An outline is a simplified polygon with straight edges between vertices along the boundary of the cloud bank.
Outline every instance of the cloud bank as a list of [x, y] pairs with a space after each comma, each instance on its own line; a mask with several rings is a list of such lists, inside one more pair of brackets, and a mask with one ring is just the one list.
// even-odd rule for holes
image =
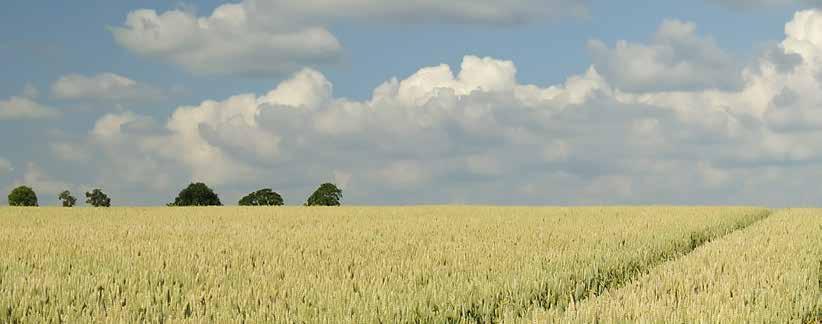
[[[343, 184], [348, 203], [494, 203], [517, 204], [697, 203], [805, 204], [819, 200], [810, 194], [822, 177], [822, 95], [822, 11], [801, 11], [785, 26], [785, 39], [742, 67], [708, 36], [697, 36], [694, 23], [665, 20], [648, 44], [618, 43], [614, 48], [592, 41], [593, 64], [586, 72], [568, 77], [563, 84], [544, 86], [520, 83], [515, 62], [486, 57], [466, 56], [457, 70], [445, 65], [425, 66], [410, 76], [390, 79], [376, 87], [368, 100], [355, 100], [334, 96], [333, 85], [322, 73], [310, 68], [303, 68], [265, 94], [248, 93], [178, 107], [166, 120], [128, 112], [108, 114], [99, 119], [82, 144], [52, 143], [54, 152], [70, 161], [94, 164], [100, 175], [94, 180], [119, 190], [142, 190], [169, 196], [189, 181], [206, 181], [223, 193], [227, 202], [259, 187], [272, 187], [284, 193], [289, 203], [299, 203], [320, 182], [333, 181]], [[83, 152], [99, 158], [89, 162], [63, 152]], [[644, 57], [650, 68], [631, 61], [638, 57]]]

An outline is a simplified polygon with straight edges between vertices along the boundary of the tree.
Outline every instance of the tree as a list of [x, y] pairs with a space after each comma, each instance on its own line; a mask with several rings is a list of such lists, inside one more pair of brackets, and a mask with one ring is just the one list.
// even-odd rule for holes
[[223, 206], [217, 194], [204, 183], [191, 183], [188, 187], [184, 189], [179, 193], [174, 202], [169, 206]]
[[276, 192], [272, 191], [272, 189], [266, 188], [251, 193], [242, 198], [239, 202], [239, 206], [280, 206], [284, 204], [284, 201], [281, 195]]
[[72, 196], [70, 192], [67, 190], [61, 193], [58, 197], [58, 199], [62, 201], [62, 206], [65, 207], [73, 207], [76, 203], [76, 198]]
[[324, 183], [310, 196], [305, 204], [307, 206], [340, 206], [340, 201], [342, 198], [342, 191], [333, 184], [329, 183]]
[[86, 192], [85, 195], [87, 198], [86, 203], [91, 205], [95, 207], [110, 207], [111, 200], [103, 191], [99, 189], [95, 189], [90, 192]]
[[11, 191], [8, 196], [8, 204], [11, 206], [21, 206], [34, 207], [38, 206], [38, 199], [34, 191], [30, 187], [24, 186], [19, 186]]

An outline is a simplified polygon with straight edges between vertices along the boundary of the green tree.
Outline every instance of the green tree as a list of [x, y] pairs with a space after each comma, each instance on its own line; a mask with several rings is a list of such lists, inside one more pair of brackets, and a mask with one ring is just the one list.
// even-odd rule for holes
[[239, 202], [239, 206], [281, 206], [285, 203], [281, 195], [269, 188], [265, 188], [251, 193], [242, 198]]
[[85, 195], [87, 198], [86, 203], [91, 205], [95, 207], [110, 207], [111, 199], [100, 189], [95, 189], [90, 192], [86, 192]]
[[25, 206], [34, 207], [38, 206], [38, 199], [34, 191], [30, 187], [26, 186], [19, 186], [11, 191], [8, 196], [8, 204], [11, 206]]
[[182, 190], [178, 195], [173, 203], [169, 204], [169, 206], [223, 206], [217, 194], [204, 183], [191, 183], [188, 187]]
[[333, 184], [329, 183], [324, 183], [310, 196], [305, 204], [307, 206], [340, 206], [340, 201], [342, 198], [342, 190]]
[[68, 190], [61, 192], [58, 197], [59, 201], [60, 199], [63, 207], [71, 207], [75, 206], [76, 202], [76, 198], [72, 196], [70, 192]]

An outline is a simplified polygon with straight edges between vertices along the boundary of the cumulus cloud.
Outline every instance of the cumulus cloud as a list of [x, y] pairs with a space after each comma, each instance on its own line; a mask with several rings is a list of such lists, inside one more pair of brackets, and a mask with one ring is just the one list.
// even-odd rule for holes
[[[521, 161], [499, 161], [483, 147], [489, 143], [496, 147], [510, 143], [517, 145], [513, 151], [500, 150], [499, 154], [518, 154], [532, 150], [528, 155], [541, 162], [547, 156], [553, 161], [558, 161], [568, 154], [567, 144], [557, 140], [547, 144], [539, 142], [545, 126], [536, 121], [584, 99], [603, 85], [595, 71], [569, 80], [567, 84], [546, 88], [517, 84], [514, 62], [467, 56], [457, 74], [445, 65], [425, 68], [403, 80], [392, 79], [379, 86], [369, 101], [354, 101], [334, 97], [332, 84], [320, 73], [309, 68], [300, 72], [263, 95], [241, 94], [219, 101], [205, 101], [198, 105], [179, 107], [166, 122], [163, 130], [138, 131], [147, 128], [132, 126], [139, 120], [148, 125], [153, 124], [151, 119], [130, 112], [106, 115], [98, 121], [89, 136], [97, 147], [107, 152], [101, 155], [119, 159], [130, 153], [122, 152], [124, 146], [133, 155], [153, 159], [148, 165], [161, 165], [170, 161], [187, 171], [190, 178], [225, 186], [238, 185], [268, 178], [282, 178], [281, 182], [307, 187], [314, 182], [332, 180], [348, 182], [352, 191], [370, 192], [376, 183], [390, 191], [403, 192], [431, 184], [437, 177], [451, 173], [466, 179], [479, 179], [511, 173]], [[508, 124], [527, 122], [533, 124], [512, 127]], [[556, 148], [557, 152], [547, 153], [543, 150]], [[511, 105], [509, 113], [501, 107]], [[277, 172], [287, 172], [285, 178]]]
[[[649, 51], [659, 70], [637, 76], [635, 71], [615, 70], [596, 60], [591, 68], [556, 85], [543, 86], [519, 83], [515, 62], [485, 57], [466, 56], [457, 71], [446, 65], [424, 67], [404, 78], [393, 78], [376, 87], [368, 100], [352, 100], [334, 96], [332, 84], [318, 71], [304, 68], [265, 94], [243, 94], [179, 108], [165, 121], [126, 112], [100, 118], [89, 136], [88, 144], [109, 160], [110, 180], [161, 190], [182, 181], [202, 180], [233, 193], [262, 186], [278, 188], [289, 197], [306, 195], [323, 181], [345, 182], [347, 201], [361, 203], [431, 203], [456, 202], [569, 204], [578, 203], [737, 203], [778, 204], [813, 203], [810, 196], [786, 195], [817, 186], [822, 158], [822, 115], [817, 112], [822, 105], [819, 56], [822, 45], [814, 27], [822, 18], [818, 11], [802, 11], [787, 24], [785, 39], [743, 68], [727, 60], [712, 40], [696, 36], [693, 23], [665, 21], [650, 45], [636, 45], [630, 50]], [[736, 72], [723, 85], [699, 73], [713, 75], [710, 69]], [[603, 49], [608, 55], [622, 56], [620, 46]], [[677, 74], [684, 82], [665, 78]], [[681, 66], [694, 68], [687, 74]]]
[[820, 68], [820, 59], [822, 59], [822, 11], [816, 10], [808, 10], [796, 13], [793, 20], [786, 24], [785, 28], [785, 32], [788, 37], [783, 41], [782, 45], [786, 52], [800, 55], [803, 59], [809, 63], [808, 67], [817, 72]]
[[[179, 107], [165, 124], [165, 133], [157, 131], [140, 134], [123, 132], [123, 126], [143, 117], [130, 113], [109, 115], [100, 119], [91, 134], [93, 138], [129, 141], [128, 150], [163, 161], [172, 161], [192, 177], [228, 188], [268, 178], [298, 188], [310, 187], [311, 183], [340, 179], [350, 183], [347, 197], [354, 199], [381, 195], [398, 199], [405, 193], [432, 187], [442, 187], [419, 198], [431, 202], [455, 199], [470, 201], [477, 198], [465, 191], [465, 186], [500, 179], [533, 180], [523, 174], [551, 174], [560, 172], [579, 182], [608, 183], [619, 189], [628, 188], [621, 180], [629, 175], [611, 175], [615, 172], [638, 172], [612, 166], [613, 162], [651, 153], [641, 151], [649, 144], [634, 140], [627, 131], [638, 124], [643, 137], [656, 128], [675, 126], [675, 114], [639, 104], [625, 104], [614, 99], [615, 93], [595, 70], [571, 78], [564, 84], [545, 88], [517, 83], [514, 62], [466, 56], [457, 74], [445, 65], [424, 68], [402, 80], [392, 79], [377, 87], [369, 101], [354, 101], [334, 97], [332, 85], [318, 72], [308, 69], [298, 73], [268, 93], [257, 96], [250, 94], [237, 95], [221, 101], [206, 101], [196, 106]], [[589, 183], [576, 188], [579, 195], [602, 195], [602, 191], [590, 190]], [[519, 184], [502, 181], [496, 189], [514, 192]], [[648, 115], [659, 117], [659, 122], [643, 124]], [[118, 150], [121, 145], [111, 145], [107, 150]], [[585, 123], [594, 133], [578, 126]], [[585, 147], [600, 148], [590, 152]], [[627, 111], [611, 110], [615, 106]], [[585, 155], [574, 155], [577, 149]], [[623, 197], [634, 191], [625, 190]]]
[[102, 73], [92, 76], [88, 76], [77, 74], [64, 75], [52, 84], [51, 90], [53, 95], [58, 99], [81, 100], [128, 101], [137, 101], [154, 100], [162, 98], [165, 94], [161, 90], [152, 86], [138, 82], [123, 76], [112, 73]]
[[650, 44], [635, 44], [620, 40], [612, 50], [604, 43], [597, 40], [590, 41], [588, 46], [593, 58], [594, 65], [608, 80], [621, 89], [635, 92], [669, 90], [698, 90], [712, 88], [727, 90], [738, 88], [742, 84], [741, 66], [737, 65], [735, 58], [721, 49], [712, 38], [696, 36], [696, 27], [694, 23], [675, 20], [666, 20], [660, 26]]
[[503, 2], [486, 0], [478, 1], [376, 1], [346, 0], [338, 1], [318, 0], [302, 1], [292, 0], [280, 1], [246, 0], [239, 3], [220, 5], [209, 16], [198, 16], [194, 11], [177, 9], [159, 13], [154, 10], [142, 9], [130, 12], [122, 26], [110, 28], [118, 44], [140, 55], [174, 63], [193, 73], [204, 74], [274, 75], [290, 73], [303, 67], [338, 62], [342, 52], [342, 44], [325, 26], [338, 21], [382, 19], [386, 22], [426, 23], [430, 22], [496, 24], [513, 24], [555, 17], [584, 15], [587, 9], [583, 0], [554, 0], [546, 1], [526, 0]]
[[[338, 59], [341, 53], [341, 43], [328, 31], [321, 26], [269, 28], [255, 23], [249, 15], [253, 14], [240, 4], [227, 4], [217, 7], [209, 17], [199, 17], [191, 12], [173, 10], [158, 14], [155, 10], [141, 9], [129, 13], [123, 26], [111, 29], [118, 44], [140, 55], [161, 59], [181, 66], [191, 72], [201, 74], [233, 74], [256, 75], [279, 74], [289, 72], [300, 66], [332, 62]], [[279, 17], [268, 17], [275, 20]]]
[[4, 100], [0, 100], [0, 121], [5, 120], [41, 119], [46, 118], [53, 118], [61, 115], [57, 109], [39, 103], [28, 97], [24, 97], [12, 96], [11, 98]]
[[96, 156], [107, 158], [107, 162], [98, 166], [97, 183], [112, 184], [116, 190], [123, 183], [139, 185], [154, 191], [170, 189], [171, 181], [181, 178], [174, 176], [173, 171], [162, 167], [169, 162], [162, 159], [162, 154], [169, 154], [168, 150], [176, 149], [177, 147], [165, 142], [168, 138], [164, 134], [164, 130], [152, 118], [135, 114], [131, 112], [107, 114], [97, 120], [89, 135], [88, 143], [97, 150], [90, 152]]

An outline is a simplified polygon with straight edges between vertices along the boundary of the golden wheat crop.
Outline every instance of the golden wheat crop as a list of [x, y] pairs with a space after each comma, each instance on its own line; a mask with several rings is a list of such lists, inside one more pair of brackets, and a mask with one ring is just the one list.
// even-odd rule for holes
[[653, 269], [648, 275], [620, 289], [610, 290], [599, 296], [590, 298], [565, 310], [538, 311], [533, 318], [534, 322], [588, 323], [592, 322], [711, 323], [808, 323], [822, 320], [822, 227], [822, 210], [784, 210], [755, 225], [703, 246], [686, 256]]
[[587, 208], [441, 207], [248, 208], [224, 207], [220, 208], [117, 208], [107, 209], [1, 208], [0, 218], [0, 322], [112, 322], [197, 320], [223, 322], [245, 321], [286, 322], [490, 322], [530, 315], [534, 307], [557, 309], [629, 281], [661, 263], [684, 254], [708, 240], [719, 237], [767, 216], [769, 210], [758, 208], [636, 207]]

